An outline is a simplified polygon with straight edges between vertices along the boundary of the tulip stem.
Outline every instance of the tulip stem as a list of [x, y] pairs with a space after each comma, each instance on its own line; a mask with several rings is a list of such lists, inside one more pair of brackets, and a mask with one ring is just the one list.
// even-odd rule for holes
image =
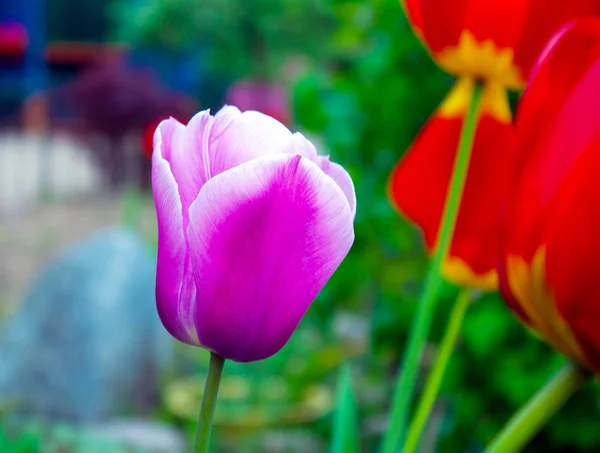
[[193, 449], [193, 453], [208, 453], [209, 447], [213, 417], [216, 405], [217, 396], [219, 389], [220, 382], [224, 366], [225, 359], [216, 353], [211, 352], [207, 379], [205, 385], [198, 422]]
[[462, 288], [459, 292], [458, 296], [452, 310], [447, 328], [441, 343], [439, 347], [437, 355], [429, 374], [415, 414], [412, 420], [408, 433], [406, 442], [403, 448], [403, 453], [413, 453], [417, 448], [422, 432], [425, 427], [442, 383], [442, 379], [455, 345], [461, 329], [463, 319], [470, 302], [472, 291], [468, 288]]
[[417, 312], [412, 324], [402, 366], [399, 370], [389, 423], [382, 444], [382, 453], [395, 453], [400, 450], [405, 438], [406, 423], [416, 384], [419, 368], [432, 321], [443, 279], [441, 273], [443, 261], [449, 251], [468, 170], [476, 129], [482, 89], [480, 83], [475, 83], [461, 132], [450, 183], [447, 193], [436, 245], [423, 290], [417, 305]]
[[519, 452], [539, 431], [555, 412], [559, 410], [574, 393], [589, 378], [589, 373], [577, 365], [567, 362], [547, 383], [544, 387], [537, 392], [508, 422], [487, 448], [484, 453], [512, 453]]

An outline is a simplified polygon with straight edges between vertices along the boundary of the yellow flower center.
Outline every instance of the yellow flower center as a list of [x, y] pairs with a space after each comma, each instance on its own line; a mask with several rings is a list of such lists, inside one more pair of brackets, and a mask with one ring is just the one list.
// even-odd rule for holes
[[446, 71], [457, 76], [463, 76], [495, 82], [510, 89], [521, 89], [525, 83], [518, 67], [513, 63], [514, 52], [511, 48], [498, 49], [492, 40], [480, 42], [466, 29], [461, 34], [458, 45], [454, 47], [447, 48], [436, 56], [437, 63]]

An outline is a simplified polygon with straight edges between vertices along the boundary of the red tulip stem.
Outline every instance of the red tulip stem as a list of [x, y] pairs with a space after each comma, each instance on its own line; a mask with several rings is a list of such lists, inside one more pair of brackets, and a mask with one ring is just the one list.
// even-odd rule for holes
[[470, 288], [461, 288], [452, 309], [446, 331], [439, 346], [435, 360], [430, 370], [420, 399], [414, 416], [411, 422], [406, 441], [403, 447], [403, 453], [413, 453], [417, 448], [423, 431], [429, 418], [432, 409], [434, 405], [443, 379], [444, 374], [460, 333], [463, 319], [471, 300], [473, 292]]
[[508, 422], [483, 453], [515, 453], [521, 451], [527, 444], [540, 430], [545, 424], [566, 402], [581, 386], [589, 378], [589, 373], [577, 365], [567, 362], [547, 383], [544, 387], [536, 393]]
[[225, 359], [216, 353], [211, 352], [207, 379], [205, 385], [198, 422], [193, 449], [193, 453], [207, 453], [209, 448], [212, 424], [221, 378], [224, 366]]
[[407, 420], [414, 394], [422, 357], [428, 337], [439, 294], [443, 284], [441, 273], [443, 262], [449, 251], [468, 171], [479, 114], [479, 108], [482, 92], [481, 83], [475, 83], [461, 132], [450, 183], [446, 197], [437, 243], [429, 269], [423, 290], [417, 305], [417, 312], [412, 324], [402, 366], [399, 371], [388, 425], [381, 448], [382, 453], [395, 453], [401, 450], [405, 437]]

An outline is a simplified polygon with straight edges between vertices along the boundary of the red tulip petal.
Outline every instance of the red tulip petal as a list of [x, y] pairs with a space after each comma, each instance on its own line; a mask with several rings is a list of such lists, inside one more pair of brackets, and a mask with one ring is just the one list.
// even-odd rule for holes
[[600, 14], [600, 2], [596, 0], [585, 0], [550, 2], [546, 0], [530, 0], [522, 3], [527, 4], [528, 9], [525, 24], [520, 30], [521, 34], [515, 53], [515, 62], [521, 69], [526, 80], [536, 58], [552, 34], [569, 21], [586, 16]]
[[557, 34], [532, 73], [532, 80], [521, 101], [517, 122], [517, 138], [520, 157], [518, 184], [508, 197], [506, 208], [501, 224], [501, 285], [511, 307], [519, 306], [518, 313], [559, 350], [581, 362], [586, 362], [600, 370], [600, 336], [597, 326], [600, 315], [600, 307], [597, 303], [600, 295], [597, 260], [600, 255], [600, 239], [597, 233], [600, 229], [600, 197], [597, 184], [600, 167], [600, 18], [583, 20], [570, 25]]
[[520, 150], [518, 168], [522, 167], [534, 150], [538, 149], [552, 129], [551, 125], [563, 104], [586, 71], [600, 56], [600, 22], [596, 18], [578, 22], [576, 27], [571, 23], [564, 27], [552, 38], [533, 71], [530, 82], [519, 104], [517, 112], [517, 123]]
[[521, 89], [528, 78], [534, 60], [552, 34], [570, 20], [600, 13], [600, 3], [596, 0], [577, 0], [555, 3], [544, 0], [459, 0], [451, 2], [443, 0], [402, 0], [409, 19], [440, 66], [450, 73], [460, 76], [471, 76], [499, 82], [512, 89]]
[[[515, 202], [508, 203], [506, 217], [514, 219], [506, 222], [507, 231], [502, 232], [508, 253], [515, 254], [529, 261], [537, 251], [539, 245], [536, 239], [545, 223], [541, 218], [540, 206], [547, 208], [547, 204], [552, 195], [548, 190], [555, 190], [558, 183], [577, 154], [564, 152], [564, 146], [574, 150], [574, 140], [579, 141], [579, 147], [590, 139], [580, 135], [565, 135], [564, 128], [558, 131], [555, 126], [557, 114], [565, 108], [565, 103], [574, 95], [573, 91], [578, 85], [595, 57], [600, 58], [600, 45], [580, 45], [595, 36], [600, 40], [599, 19], [591, 19], [591, 24], [588, 20], [580, 22], [575, 29], [571, 30], [571, 25], [559, 34], [560, 39], [546, 54], [532, 75], [532, 79], [518, 107], [516, 127], [518, 140], [516, 174], [520, 182], [511, 197]], [[581, 114], [576, 105], [571, 111], [574, 118], [580, 118]], [[557, 153], [564, 153], [561, 157], [557, 157]]]
[[421, 12], [423, 36], [431, 51], [435, 54], [450, 46], [454, 46], [458, 44], [460, 36], [464, 28], [464, 19], [469, 6], [470, 0], [456, 0], [451, 2], [442, 0], [434, 0], [432, 1], [421, 1]]
[[[600, 191], [598, 185], [598, 176], [600, 172], [600, 112], [596, 112], [595, 119], [597, 131], [595, 141], [581, 154], [561, 184], [555, 200], [552, 204], [552, 214], [548, 226], [546, 271], [549, 284], [553, 291], [556, 307], [571, 327], [594, 367], [600, 370], [600, 330], [598, 326], [600, 319], [600, 285], [598, 281], [598, 257], [600, 257]], [[595, 101], [600, 106], [600, 90], [596, 90]], [[600, 78], [596, 79], [599, 87]]]
[[[514, 158], [514, 132], [510, 122], [506, 93], [493, 86], [487, 86], [485, 92], [469, 170], [449, 258], [444, 265], [444, 275], [455, 283], [493, 290], [498, 283], [495, 270], [497, 259], [497, 217], [511, 180]], [[467, 103], [472, 92], [472, 82], [462, 79], [427, 123], [405, 156], [394, 169], [390, 181], [390, 189], [392, 200], [399, 210], [421, 228], [429, 251], [435, 246], [442, 211], [450, 178]]]
[[473, 1], [468, 2], [468, 6], [463, 24], [463, 28], [468, 31], [479, 41], [491, 40], [497, 48], [509, 48], [514, 49], [524, 25], [525, 18], [529, 7], [529, 1], [517, 0], [495, 0]]

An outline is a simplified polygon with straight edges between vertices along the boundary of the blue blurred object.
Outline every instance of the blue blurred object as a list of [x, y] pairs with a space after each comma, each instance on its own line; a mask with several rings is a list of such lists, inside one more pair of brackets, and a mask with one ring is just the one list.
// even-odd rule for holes
[[128, 61], [131, 66], [138, 68], [152, 68], [154, 72], [160, 80], [170, 87], [178, 91], [196, 95], [199, 93], [203, 85], [202, 69], [203, 55], [202, 50], [196, 48], [192, 51], [184, 52], [176, 52], [165, 49], [155, 48], [143, 48], [141, 49], [134, 49], [128, 56]]
[[29, 42], [23, 59], [14, 61], [0, 56], [0, 109], [3, 104], [22, 100], [32, 93], [46, 88], [48, 79], [44, 56], [46, 41], [46, 32], [45, 28], [46, 20], [46, 0], [3, 0], [0, 4], [0, 22], [11, 20], [23, 24], [27, 30]]
[[12, 319], [8, 319], [4, 334], [0, 339], [0, 397], [17, 405], [17, 412], [37, 415], [45, 418], [75, 421], [101, 421], [122, 413], [124, 409], [139, 414], [150, 408], [158, 401], [157, 383], [159, 370], [169, 358], [172, 341], [162, 327], [156, 311], [154, 293], [155, 263], [147, 245], [131, 231], [119, 228], [103, 231], [82, 243], [73, 246], [46, 267], [33, 283], [25, 301]]

